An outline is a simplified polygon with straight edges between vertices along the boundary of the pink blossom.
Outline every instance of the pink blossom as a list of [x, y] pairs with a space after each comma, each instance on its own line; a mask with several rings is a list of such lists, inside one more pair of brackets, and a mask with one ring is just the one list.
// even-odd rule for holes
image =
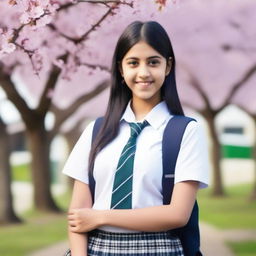
[[20, 17], [20, 22], [23, 24], [28, 24], [31, 20], [30, 15], [26, 12], [24, 12]]
[[2, 57], [6, 55], [7, 54], [14, 52], [16, 49], [16, 48], [15, 44], [11, 42], [11, 41], [13, 37], [13, 30], [11, 29], [5, 29], [1, 28], [0, 31], [0, 52]]
[[[6, 6], [0, 0], [0, 10], [1, 26], [8, 29], [8, 36], [3, 28], [0, 32], [0, 57], [5, 56], [4, 66], [10, 66], [16, 62], [22, 63], [23, 69], [27, 69], [27, 73], [22, 71], [21, 75], [25, 77], [30, 73], [32, 68], [41, 73], [49, 71], [53, 64], [62, 69], [62, 77], [69, 79], [70, 83], [61, 79], [59, 83], [61, 88], [65, 83], [74, 88], [72, 81], [76, 81], [78, 87], [88, 87], [93, 88], [97, 83], [103, 68], [109, 68], [115, 44], [118, 37], [127, 24], [135, 20], [145, 20], [154, 19], [162, 24], [170, 35], [177, 61], [177, 82], [182, 100], [189, 101], [194, 98], [193, 105], [200, 109], [204, 108], [204, 101], [197, 91], [190, 84], [190, 74], [197, 77], [205, 94], [211, 95], [209, 101], [213, 107], [219, 107], [230, 91], [232, 86], [248, 68], [255, 59], [255, 42], [254, 15], [256, 6], [254, 0], [234, 0], [229, 3], [221, 0], [211, 1], [199, 0], [189, 1], [171, 0], [167, 1], [158, 0], [157, 4], [163, 7], [161, 12], [157, 12], [156, 0], [134, 0], [134, 9], [127, 5], [123, 5], [115, 9], [116, 14], [105, 19], [81, 44], [69, 38], [77, 39], [91, 29], [94, 24], [105, 14], [108, 9], [105, 5], [98, 4], [80, 3], [66, 10], [56, 11], [59, 5], [77, 1], [67, 0], [16, 0], [17, 4]], [[12, 29], [21, 27], [16, 18], [21, 16], [21, 23], [26, 24], [15, 41], [31, 52], [41, 48], [41, 51], [32, 57], [33, 67], [27, 53], [22, 52], [12, 41]], [[68, 53], [69, 57], [66, 64], [58, 58]], [[37, 87], [39, 83], [31, 83], [31, 87]], [[74, 89], [66, 97], [73, 97]], [[101, 68], [89, 71], [98, 66]], [[130, 4], [130, 0], [124, 0]]]
[[53, 62], [53, 64], [60, 68], [62, 68], [64, 64], [64, 61], [60, 59], [55, 59]]
[[35, 52], [32, 56], [32, 61], [33, 67], [35, 72], [38, 73], [42, 70], [43, 66], [43, 57], [40, 53], [39, 51], [35, 51]]
[[44, 10], [42, 6], [33, 6], [33, 8], [31, 8], [30, 15], [30, 17], [36, 19], [34, 18], [38, 18], [44, 14]]
[[36, 21], [36, 25], [33, 27], [36, 29], [41, 27], [45, 27], [44, 26], [51, 23], [53, 19], [54, 18], [50, 15], [46, 15], [44, 16], [38, 20]]
[[6, 42], [2, 44], [2, 51], [6, 53], [10, 53], [14, 51], [15, 51], [16, 47], [15, 44], [11, 43], [6, 43]]

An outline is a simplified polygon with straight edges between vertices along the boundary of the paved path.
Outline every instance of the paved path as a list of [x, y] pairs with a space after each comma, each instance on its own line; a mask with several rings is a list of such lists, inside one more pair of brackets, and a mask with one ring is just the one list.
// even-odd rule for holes
[[231, 251], [225, 244], [225, 242], [222, 235], [222, 231], [208, 224], [204, 223], [200, 223], [201, 243], [201, 249], [205, 256], [234, 256], [234, 255]]
[[64, 241], [59, 243], [58, 243], [43, 249], [35, 252], [29, 255], [30, 256], [63, 256], [65, 252], [69, 247], [68, 246], [68, 241]]

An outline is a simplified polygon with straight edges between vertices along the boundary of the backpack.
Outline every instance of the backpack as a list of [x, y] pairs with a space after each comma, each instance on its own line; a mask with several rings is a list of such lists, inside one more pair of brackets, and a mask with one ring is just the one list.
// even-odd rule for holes
[[[165, 205], [170, 204], [170, 202], [174, 185], [174, 174], [175, 170], [176, 162], [180, 148], [181, 143], [184, 132], [187, 126], [190, 121], [196, 121], [195, 119], [184, 116], [176, 115], [169, 120], [164, 131], [162, 143], [162, 154], [163, 174], [162, 178], [163, 198], [163, 204]], [[202, 256], [199, 248], [200, 246], [200, 237], [198, 221], [198, 205], [196, 200], [189, 220], [187, 224], [183, 227], [176, 229], [170, 230], [171, 234], [178, 237], [181, 241], [183, 247], [184, 255], [187, 256]], [[99, 117], [95, 122], [92, 135], [92, 144], [100, 128], [103, 121], [103, 117]], [[93, 201], [94, 201], [95, 181], [91, 172], [89, 172], [89, 185]]]

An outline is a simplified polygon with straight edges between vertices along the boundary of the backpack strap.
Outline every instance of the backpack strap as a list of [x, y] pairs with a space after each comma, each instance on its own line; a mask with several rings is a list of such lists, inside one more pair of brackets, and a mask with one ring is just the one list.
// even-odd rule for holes
[[[92, 145], [100, 129], [104, 119], [102, 118], [104, 117], [100, 117], [96, 119], [93, 129], [92, 134], [92, 138], [91, 143]], [[89, 186], [91, 193], [92, 198], [92, 202], [94, 202], [95, 192], [95, 180], [93, 176], [93, 174], [90, 170], [89, 175]]]
[[[180, 149], [182, 138], [188, 123], [192, 121], [196, 121], [195, 119], [183, 116], [175, 116], [170, 119], [166, 127], [164, 132], [162, 144], [163, 172], [162, 182], [163, 190], [163, 204], [168, 204], [170, 203], [174, 185], [174, 180], [175, 168], [177, 159]], [[179, 237], [181, 241], [185, 256], [198, 256], [202, 255], [200, 251], [200, 235], [198, 221], [198, 205], [196, 200], [190, 218], [186, 226], [177, 229], [169, 230], [173, 235]]]
[[162, 178], [163, 198], [163, 204], [169, 204], [170, 202], [174, 185], [174, 176], [176, 163], [180, 148], [181, 143], [185, 130], [187, 126], [190, 121], [196, 121], [195, 119], [184, 116], [176, 115], [170, 119], [165, 128], [162, 141], [162, 154], [163, 174]]

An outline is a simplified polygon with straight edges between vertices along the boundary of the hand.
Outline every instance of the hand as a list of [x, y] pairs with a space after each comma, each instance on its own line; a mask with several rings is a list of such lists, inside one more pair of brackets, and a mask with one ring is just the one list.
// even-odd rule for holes
[[90, 208], [83, 208], [79, 209], [71, 209], [68, 213], [68, 221], [69, 229], [71, 232], [80, 233], [87, 232], [92, 230], [102, 225], [103, 225], [103, 220], [102, 216], [101, 211], [92, 209]]

